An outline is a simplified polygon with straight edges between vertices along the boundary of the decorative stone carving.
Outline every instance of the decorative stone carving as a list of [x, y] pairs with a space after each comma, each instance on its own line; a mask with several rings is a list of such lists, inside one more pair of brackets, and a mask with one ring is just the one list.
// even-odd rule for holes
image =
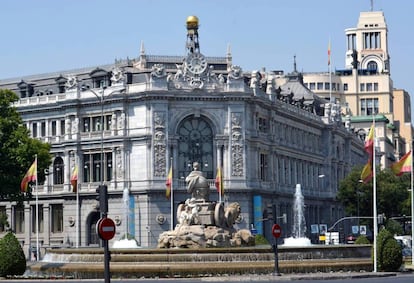
[[231, 132], [231, 152], [232, 176], [243, 176], [243, 169], [244, 165], [243, 156], [243, 138], [241, 130], [241, 113], [231, 113], [231, 121], [232, 125]]
[[159, 79], [164, 78], [168, 75], [166, 75], [165, 66], [162, 64], [154, 64], [152, 68], [151, 75], [151, 79]]
[[115, 154], [116, 156], [116, 172], [117, 180], [123, 180], [124, 176], [123, 156], [123, 152], [121, 148], [116, 148]]
[[154, 112], [154, 133], [153, 137], [154, 155], [154, 176], [161, 177], [165, 177], [166, 171], [166, 160], [167, 158], [166, 153], [167, 145], [165, 129], [165, 112]]
[[77, 134], [79, 130], [78, 123], [79, 125], [79, 118], [77, 117], [75, 118], [74, 119], [72, 125], [72, 132], [73, 134]]
[[78, 84], [78, 80], [76, 76], [70, 75], [67, 78], [65, 85], [66, 89], [67, 90], [72, 90], [77, 88]]
[[116, 84], [120, 84], [124, 83], [125, 79], [125, 77], [123, 71], [118, 67], [116, 67], [112, 69], [112, 74], [111, 78], [110, 78], [113, 85]]
[[232, 65], [230, 68], [228, 76], [228, 80], [229, 82], [233, 80], [239, 80], [243, 78], [242, 75], [242, 68], [240, 66]]

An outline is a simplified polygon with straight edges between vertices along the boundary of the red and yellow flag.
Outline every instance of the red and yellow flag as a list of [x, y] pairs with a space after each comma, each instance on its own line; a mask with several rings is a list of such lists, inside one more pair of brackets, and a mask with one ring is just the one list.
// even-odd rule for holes
[[172, 167], [171, 165], [167, 178], [165, 185], [166, 183], [166, 198], [169, 199], [170, 199], [171, 195], [172, 183]]
[[407, 172], [411, 172], [412, 162], [412, 158], [411, 151], [410, 151], [404, 155], [400, 160], [396, 162], [391, 165], [391, 169], [397, 176], [401, 176], [402, 174]]
[[28, 192], [29, 184], [31, 182], [35, 182], [37, 179], [37, 158], [35, 158], [35, 160], [32, 164], [29, 169], [26, 173], [21, 182], [21, 192]]
[[371, 125], [370, 130], [367, 137], [366, 136], [364, 148], [365, 150], [368, 154], [369, 155], [367, 163], [362, 170], [360, 178], [365, 183], [369, 182], [373, 176], [373, 168], [372, 168], [374, 149], [374, 125], [375, 124]]
[[331, 63], [331, 43], [329, 39], [328, 48], [328, 67]]
[[215, 181], [215, 185], [217, 189], [217, 191], [222, 197], [224, 194], [223, 181], [221, 169], [220, 165], [217, 169], [216, 177]]
[[77, 192], [78, 176], [78, 166], [75, 166], [72, 173], [71, 177], [70, 182], [72, 186], [72, 190], [75, 194]]
[[371, 179], [373, 176], [372, 163], [369, 161], [364, 167], [361, 173], [361, 177], [360, 175], [361, 180], [365, 183], [368, 183]]
[[371, 161], [373, 157], [374, 147], [374, 125], [371, 125], [369, 133], [365, 140], [365, 144], [364, 148], [367, 153], [369, 154], [369, 158]]

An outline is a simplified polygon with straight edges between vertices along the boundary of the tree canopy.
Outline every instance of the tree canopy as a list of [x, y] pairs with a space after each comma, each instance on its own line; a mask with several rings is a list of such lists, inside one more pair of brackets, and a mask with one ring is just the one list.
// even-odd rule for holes
[[18, 100], [18, 96], [10, 90], [0, 90], [0, 199], [4, 199], [20, 201], [31, 197], [31, 193], [25, 194], [21, 193], [20, 188], [20, 182], [37, 155], [38, 165], [38, 181], [40, 185], [45, 180], [44, 170], [51, 164], [50, 145], [30, 137], [28, 129], [24, 126], [20, 115], [17, 110], [13, 105]]
[[[391, 170], [387, 169], [380, 170], [377, 168], [376, 178], [377, 200], [377, 210], [378, 214], [384, 214], [386, 218], [399, 217], [403, 215], [410, 215], [410, 174], [405, 174], [401, 176], [396, 176]], [[363, 184], [360, 180], [360, 175], [362, 170], [362, 166], [358, 166], [353, 168], [349, 175], [340, 182], [337, 197], [344, 207], [347, 216], [373, 216], [373, 185], [372, 181]]]

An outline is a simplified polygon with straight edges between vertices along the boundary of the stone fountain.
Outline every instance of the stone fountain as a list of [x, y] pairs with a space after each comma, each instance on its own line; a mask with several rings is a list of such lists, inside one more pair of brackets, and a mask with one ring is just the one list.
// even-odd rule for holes
[[[198, 164], [194, 164], [194, 170], [186, 179], [188, 185], [187, 190], [192, 196], [179, 206], [177, 210], [177, 217], [178, 223], [174, 230], [165, 232], [159, 236], [158, 248], [111, 248], [110, 272], [113, 277], [122, 278], [161, 277], [202, 277], [223, 274], [227, 275], [238, 274], [268, 274], [274, 271], [274, 254], [271, 245], [255, 246], [253, 237], [248, 230], [237, 230], [232, 226], [240, 215], [240, 205], [236, 203], [230, 204], [225, 209], [223, 204], [209, 201], [209, 191], [207, 181], [198, 170]], [[296, 246], [283, 245], [279, 249], [279, 271], [283, 273], [294, 273], [372, 270], [371, 245], [360, 246], [356, 245], [341, 245], [329, 246], [321, 245], [307, 246], [296, 244]], [[104, 277], [104, 252], [102, 248], [63, 248], [61, 249], [48, 249], [43, 261], [29, 265], [27, 273], [36, 276], [41, 276], [45, 278], [59, 276], [83, 279]], [[298, 203], [297, 209], [297, 224], [304, 225], [303, 210], [303, 199], [299, 184], [296, 188], [295, 199]], [[305, 230], [298, 226], [296, 230], [298, 237], [294, 241], [300, 242], [304, 237]]]
[[174, 230], [165, 232], [160, 235], [158, 242], [158, 248], [170, 248], [174, 247], [183, 248], [200, 248], [233, 247], [254, 246], [255, 242], [254, 237], [248, 229], [236, 230], [233, 226], [240, 216], [241, 208], [238, 202], [230, 204], [225, 208], [222, 202], [213, 202], [209, 201], [209, 193], [210, 189], [207, 180], [199, 169], [199, 164], [194, 161], [193, 170], [186, 178], [187, 186], [187, 192], [191, 194], [191, 198], [187, 199], [184, 203], [180, 204], [177, 209], [177, 218], [178, 224]]

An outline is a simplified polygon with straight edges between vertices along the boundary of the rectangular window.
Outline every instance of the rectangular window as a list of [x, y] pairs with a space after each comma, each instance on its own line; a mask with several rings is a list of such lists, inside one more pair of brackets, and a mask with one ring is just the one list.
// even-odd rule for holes
[[260, 177], [259, 175], [260, 180], [265, 181], [267, 181], [267, 173], [266, 175], [267, 169], [267, 155], [265, 154], [260, 154]]
[[374, 83], [374, 91], [377, 92], [378, 90], [378, 83]]
[[87, 118], [83, 118], [82, 129], [83, 132], [89, 132], [90, 130], [90, 119], [88, 116]]
[[16, 233], [18, 234], [25, 233], [25, 228], [24, 230], [25, 225], [24, 208], [23, 206], [15, 206], [14, 209], [14, 228]]
[[317, 90], [323, 90], [323, 83], [322, 82], [318, 82], [317, 85]]
[[1, 206], [0, 209], [0, 233], [3, 232], [5, 232], [6, 228], [7, 219], [6, 208], [7, 207]]
[[101, 117], [99, 116], [97, 117], [93, 117], [92, 119], [92, 123], [93, 131], [101, 131]]
[[325, 90], [330, 90], [330, 83], [325, 83]]
[[33, 123], [32, 134], [33, 138], [36, 138], [38, 135], [37, 123], [35, 122]]
[[60, 123], [60, 127], [61, 135], [65, 135], [65, 120], [61, 120]]
[[[38, 205], [39, 218], [38, 219], [38, 227], [39, 233], [43, 233], [43, 229], [44, 225], [43, 226], [44, 221], [43, 212], [43, 207], [42, 205]], [[36, 224], [36, 211], [37, 213], [36, 205], [32, 205], [31, 208], [32, 214], [31, 212], [32, 220], [31, 218], [32, 223], [31, 228], [32, 226], [32, 233], [37, 233]]]
[[362, 83], [360, 85], [360, 91], [363, 92], [365, 91], [365, 85], [366, 84]]
[[111, 130], [112, 119], [112, 115], [106, 115], [105, 118], [105, 130]]
[[362, 99], [360, 100], [361, 110], [361, 115], [370, 115], [377, 114], [379, 110], [379, 105], [378, 98], [372, 98], [368, 99]]
[[112, 152], [105, 152], [103, 158], [104, 156], [103, 164], [104, 170], [101, 169], [101, 153], [97, 153], [85, 154], [83, 156], [83, 182], [100, 182], [102, 174], [104, 174], [104, 181], [111, 181], [113, 176], [112, 171], [113, 166], [112, 161], [113, 163], [112, 156]]
[[371, 92], [373, 90], [372, 83], [367, 83], [366, 86], [366, 91]]
[[45, 137], [46, 135], [46, 122], [41, 122], [41, 137]]
[[268, 129], [268, 124], [266, 119], [264, 118], [260, 118], [258, 119], [259, 121], [258, 120], [259, 126], [259, 131], [262, 132], [266, 133]]
[[310, 85], [309, 89], [311, 90], [315, 90], [315, 83], [310, 83]]
[[56, 136], [57, 134], [57, 123], [56, 121], [52, 121], [51, 124], [51, 134], [52, 136]]
[[51, 207], [51, 232], [54, 233], [59, 233], [63, 232], [63, 205], [61, 204], [52, 204]]
[[348, 84], [346, 83], [345, 82], [343, 86], [344, 90], [344, 91], [348, 91]]

